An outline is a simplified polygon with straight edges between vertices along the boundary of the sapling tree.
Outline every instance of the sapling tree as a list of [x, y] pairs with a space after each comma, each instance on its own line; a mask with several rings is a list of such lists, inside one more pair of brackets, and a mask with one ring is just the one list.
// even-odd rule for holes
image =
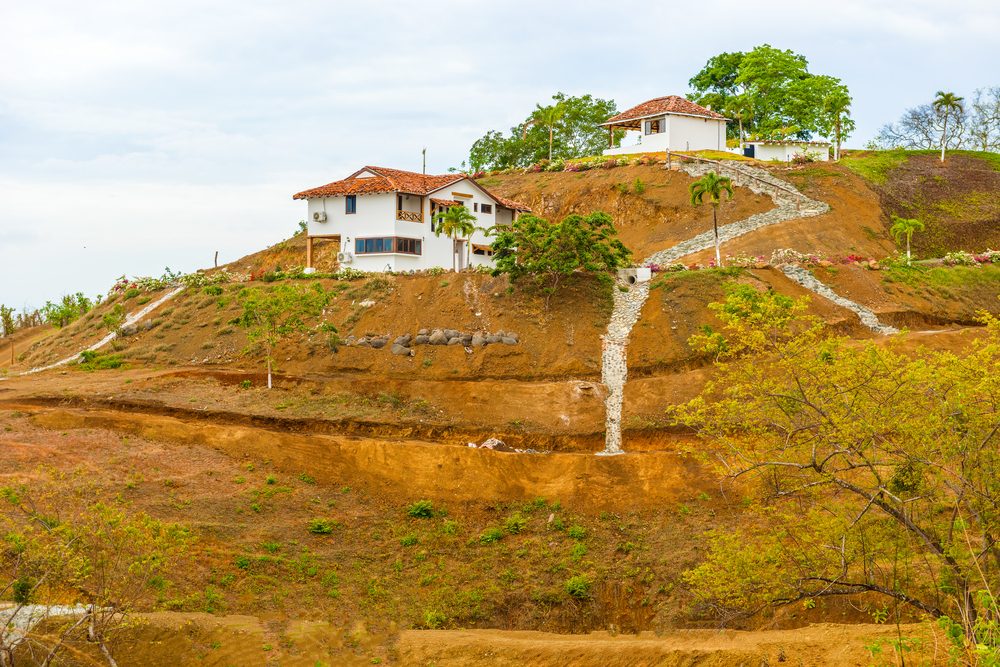
[[860, 343], [831, 335], [822, 322], [805, 313], [806, 303], [744, 285], [731, 285], [724, 302], [712, 305], [724, 329], [693, 338], [694, 347], [717, 357], [717, 376], [695, 400], [670, 410], [677, 422], [691, 427], [704, 440], [705, 462], [715, 467], [746, 500], [750, 515], [742, 528], [713, 532], [705, 561], [685, 576], [700, 601], [720, 611], [749, 614], [779, 605], [838, 596], [861, 596], [860, 601], [882, 598], [899, 615], [901, 608], [943, 619], [963, 650], [983, 645], [993, 659], [1000, 658], [1000, 620], [993, 596], [1000, 571], [1000, 422], [1000, 379], [1000, 320], [984, 314], [984, 334], [961, 352], [905, 351], [892, 341]]
[[280, 342], [292, 334], [307, 329], [307, 320], [318, 318], [332, 296], [317, 282], [310, 286], [282, 284], [268, 287], [245, 288], [238, 294], [238, 301], [243, 311], [237, 319], [238, 324], [246, 329], [251, 348], [257, 348], [263, 351], [266, 360], [268, 389], [272, 389], [272, 372], [275, 349]]
[[14, 309], [10, 307], [0, 304], [0, 332], [5, 337], [12, 336], [16, 329], [16, 323], [14, 315]]
[[632, 254], [618, 239], [611, 217], [601, 211], [584, 216], [574, 213], [557, 224], [533, 215], [520, 216], [510, 227], [500, 228], [492, 245], [496, 275], [506, 273], [514, 280], [525, 278], [532, 280], [541, 287], [548, 300], [557, 289], [564, 278], [577, 272], [605, 275], [628, 265]]
[[913, 234], [918, 231], [924, 231], [925, 227], [924, 223], [917, 219], [908, 219], [895, 216], [892, 217], [893, 221], [890, 232], [898, 244], [905, 240], [906, 248], [907, 264], [911, 263], [911, 242]]

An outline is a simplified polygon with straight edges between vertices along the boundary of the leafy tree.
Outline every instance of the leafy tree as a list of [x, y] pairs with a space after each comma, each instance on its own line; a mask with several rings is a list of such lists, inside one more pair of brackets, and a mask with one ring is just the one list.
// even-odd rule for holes
[[245, 288], [238, 294], [238, 302], [243, 312], [236, 320], [238, 324], [246, 329], [251, 346], [262, 348], [266, 360], [268, 389], [272, 389], [272, 370], [275, 347], [284, 339], [294, 333], [307, 330], [306, 320], [318, 317], [329, 302], [331, 296], [317, 282], [309, 286], [281, 284], [269, 287]]
[[983, 151], [1000, 151], [1000, 87], [993, 87], [986, 89], [980, 89], [976, 90], [973, 98], [969, 123], [969, 137], [970, 147]]
[[468, 162], [472, 171], [528, 166], [544, 159], [564, 159], [599, 154], [607, 144], [607, 131], [599, 125], [617, 112], [614, 101], [595, 98], [591, 95], [573, 96], [558, 93], [552, 96], [553, 104], [539, 106], [521, 123], [511, 129], [508, 135], [492, 129], [471, 146]]
[[565, 109], [561, 103], [557, 102], [556, 104], [546, 106], [536, 105], [536, 109], [523, 127], [522, 134], [522, 139], [526, 138], [529, 127], [535, 125], [543, 127], [548, 130], [548, 160], [552, 160], [552, 152], [554, 135], [555, 129], [561, 122], [565, 113]]
[[78, 292], [70, 295], [64, 295], [59, 303], [46, 302], [45, 306], [41, 309], [42, 315], [47, 323], [61, 329], [91, 310], [94, 304], [92, 300]]
[[932, 104], [935, 110], [942, 118], [942, 128], [940, 145], [941, 149], [941, 162], [945, 161], [946, 142], [948, 134], [948, 124], [949, 118], [953, 115], [960, 115], [965, 113], [964, 107], [962, 103], [964, 98], [958, 96], [953, 93], [948, 92], [938, 91]]
[[723, 193], [727, 193], [730, 200], [733, 195], [733, 187], [730, 177], [720, 176], [711, 170], [689, 186], [690, 200], [692, 206], [698, 206], [703, 203], [703, 199], [707, 195], [712, 208], [714, 240], [717, 266], [722, 267], [720, 243], [717, 221], [717, 211], [721, 201]]
[[457, 271], [457, 266], [455, 248], [455, 242], [460, 238], [468, 238], [474, 233], [478, 219], [465, 206], [455, 205], [438, 214], [436, 218], [437, 224], [434, 230], [436, 236], [446, 235], [453, 240], [452, 252], [453, 258], [453, 271]]
[[[764, 43], [748, 52], [727, 52], [712, 57], [701, 70], [688, 81], [694, 91], [691, 96], [694, 101], [707, 105], [738, 121], [736, 128], [729, 127], [739, 137], [741, 144], [748, 133], [757, 137], [786, 136], [809, 139], [814, 132], [824, 133], [832, 131], [839, 117], [843, 138], [852, 129], [845, 120], [850, 102], [846, 87], [837, 78], [810, 74], [806, 57], [788, 50], [781, 50]], [[837, 104], [825, 101], [835, 89], [843, 92]]]
[[709, 448], [704, 457], [747, 498], [752, 517], [740, 529], [715, 531], [705, 561], [685, 575], [700, 601], [726, 613], [747, 614], [794, 602], [833, 596], [878, 596], [897, 609], [906, 607], [940, 618], [956, 619], [958, 637], [973, 647], [981, 643], [994, 659], [1000, 656], [996, 604], [977, 590], [994, 589], [1000, 570], [1000, 456], [997, 406], [1000, 402], [1000, 320], [984, 315], [985, 335], [960, 352], [922, 350], [905, 355], [895, 343], [860, 342], [831, 336], [821, 321], [804, 313], [807, 301], [730, 284], [725, 302], [711, 305], [724, 327], [691, 340], [698, 349], [716, 355], [718, 374], [697, 399], [670, 410], [677, 422], [693, 428]]
[[10, 307], [0, 304], [0, 329], [2, 329], [3, 335], [5, 337], [13, 335], [16, 329], [16, 324], [14, 316], [14, 309]]
[[567, 216], [560, 223], [552, 223], [543, 218], [528, 214], [520, 217], [509, 227], [501, 228], [492, 244], [495, 266], [494, 275], [507, 274], [514, 280], [529, 278], [542, 288], [548, 299], [555, 293], [564, 278], [577, 272], [606, 274], [628, 265], [632, 253], [619, 241], [611, 217], [602, 212], [595, 212], [585, 216], [575, 214]]
[[816, 109], [816, 130], [820, 135], [832, 139], [834, 150], [834, 160], [839, 160], [841, 144], [856, 128], [855, 122], [850, 116], [850, 108], [852, 99], [846, 86], [837, 79], [824, 76], [817, 76], [812, 78], [812, 87], [817, 98]]
[[[96, 646], [111, 667], [118, 665], [111, 650], [117, 633], [131, 624], [132, 615], [142, 604], [151, 602], [149, 582], [168, 573], [191, 541], [187, 531], [177, 525], [162, 523], [142, 513], [130, 513], [120, 503], [94, 501], [95, 490], [67, 493], [61, 479], [48, 487], [7, 486], [0, 489], [0, 594], [0, 599], [11, 599], [14, 605], [0, 612], [0, 666], [13, 667], [20, 658], [29, 664], [49, 665], [68, 645], [85, 642]], [[34, 617], [38, 624], [50, 615], [49, 604], [68, 599], [79, 601], [74, 614], [47, 620], [54, 625], [41, 632], [15, 630], [12, 620]]]
[[911, 260], [911, 240], [914, 232], [925, 230], [925, 224], [918, 219], [906, 219], [893, 215], [893, 223], [890, 232], [898, 244], [905, 238], [907, 258], [908, 265]]

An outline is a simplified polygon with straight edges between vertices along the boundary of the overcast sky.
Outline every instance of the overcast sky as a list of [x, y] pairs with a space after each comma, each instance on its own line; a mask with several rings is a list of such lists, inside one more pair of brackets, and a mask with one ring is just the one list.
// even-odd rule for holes
[[379, 2], [214, 0], [106, 1], [0, 0], [0, 304], [37, 306], [68, 292], [104, 293], [118, 275], [159, 275], [165, 266], [186, 272], [209, 265], [216, 249], [226, 262], [290, 236], [305, 213], [305, 203], [291, 201], [293, 192], [339, 179], [365, 164], [420, 170], [420, 147], [428, 146], [428, 171], [441, 173], [463, 161], [472, 142], [489, 129], [507, 129], [556, 91], [613, 98], [622, 109], [655, 96], [687, 93], [687, 80], [716, 52], [748, 49], [765, 42], [806, 55], [812, 72], [840, 76], [852, 90], [858, 131], [848, 144], [859, 147], [907, 107], [930, 100], [938, 88], [968, 96], [977, 87], [1000, 85], [1000, 4], [993, 0], [901, 0], [649, 2], [575, 0], [571, 2], [425, 0], [421, 2]]

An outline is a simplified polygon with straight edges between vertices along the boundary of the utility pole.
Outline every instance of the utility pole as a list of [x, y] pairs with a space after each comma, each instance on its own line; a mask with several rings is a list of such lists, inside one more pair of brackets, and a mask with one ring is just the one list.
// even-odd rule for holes
[[422, 150], [422, 160], [423, 164], [422, 171], [423, 175], [426, 175], [426, 153], [427, 149], [425, 146]]

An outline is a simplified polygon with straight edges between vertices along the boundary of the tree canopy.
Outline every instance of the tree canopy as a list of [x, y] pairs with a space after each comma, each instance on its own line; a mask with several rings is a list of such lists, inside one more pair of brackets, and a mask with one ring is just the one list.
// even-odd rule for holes
[[515, 280], [526, 278], [533, 280], [549, 295], [555, 292], [563, 278], [579, 271], [606, 274], [628, 265], [632, 254], [618, 239], [611, 217], [604, 212], [595, 212], [588, 215], [571, 214], [557, 224], [530, 214], [519, 217], [510, 228], [501, 228], [492, 244], [496, 274], [507, 273]]
[[950, 637], [961, 640], [959, 648], [984, 644], [1000, 658], [996, 603], [992, 596], [1000, 569], [1000, 452], [996, 439], [1000, 434], [1000, 381], [995, 370], [1000, 362], [1000, 320], [984, 315], [985, 334], [962, 351], [906, 351], [893, 343], [858, 342], [830, 335], [821, 321], [805, 314], [806, 301], [733, 284], [724, 302], [711, 306], [725, 326], [721, 332], [708, 331], [692, 340], [696, 348], [717, 357], [718, 375], [699, 398], [671, 411], [678, 422], [696, 429], [712, 452], [707, 457], [746, 499], [753, 516], [742, 528], [714, 532], [706, 559], [685, 577], [702, 602], [733, 613], [752, 613], [777, 605], [836, 596], [863, 596], [857, 601], [898, 617], [901, 610], [929, 614], [948, 627]]
[[950, 101], [958, 103], [943, 105], [930, 102], [907, 109], [897, 121], [883, 126], [871, 146], [875, 148], [936, 149], [963, 149], [1000, 152], [1000, 86], [976, 90], [969, 104], [961, 104], [962, 98], [952, 97]]
[[851, 99], [848, 88], [836, 77], [809, 73], [807, 58], [790, 50], [781, 50], [764, 43], [748, 52], [727, 52], [711, 57], [703, 68], [688, 81], [693, 90], [692, 99], [700, 104], [707, 105], [737, 121], [729, 126], [731, 136], [740, 137], [809, 139], [815, 132], [831, 138], [845, 138], [855, 128], [849, 118]]
[[552, 96], [553, 104], [539, 105], [526, 116], [524, 121], [511, 129], [508, 135], [492, 129], [472, 145], [468, 159], [470, 171], [528, 166], [544, 159], [549, 159], [550, 151], [549, 133], [552, 129], [551, 159], [565, 159], [599, 154], [607, 145], [607, 131], [599, 125], [617, 112], [615, 101], [596, 98], [589, 94], [581, 96], [568, 96], [560, 92]]

